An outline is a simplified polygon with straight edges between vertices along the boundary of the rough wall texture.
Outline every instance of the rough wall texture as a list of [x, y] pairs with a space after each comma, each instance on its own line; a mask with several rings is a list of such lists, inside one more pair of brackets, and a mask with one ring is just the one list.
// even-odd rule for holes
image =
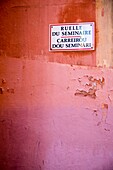
[[96, 13], [95, 15], [96, 9], [96, 4], [94, 0], [81, 0], [83, 1], [77, 0], [76, 1], [70, 0], [42, 0], [33, 0], [35, 1], [27, 0], [16, 1], [13, 0], [8, 1], [1, 1], [0, 12], [0, 19], [2, 24], [0, 26], [0, 39], [2, 40], [0, 45], [1, 55], [6, 55], [11, 57], [22, 58], [22, 57], [32, 59], [45, 60], [54, 62], [67, 63], [82, 65], [89, 65], [96, 66], [96, 60], [95, 51], [91, 52], [61, 52], [57, 53], [53, 52], [49, 53], [49, 24], [61, 23], [70, 22], [85, 22], [96, 21]]
[[[102, 56], [105, 52], [104, 44], [101, 48], [100, 42], [103, 42], [101, 32], [103, 28], [100, 23], [100, 18], [105, 16], [107, 22], [106, 14], [109, 10], [104, 13], [104, 8], [102, 11], [102, 3], [98, 3], [93, 0], [79, 0], [74, 1], [66, 0], [22, 0], [18, 1], [14, 0], [0, 0], [0, 20], [2, 24], [0, 26], [0, 110], [0, 170], [113, 170], [113, 87], [113, 70], [109, 68], [101, 68], [91, 67], [96, 65], [96, 59], [99, 66], [106, 66], [101, 55], [99, 59], [99, 52]], [[71, 22], [77, 22], [81, 21], [97, 21], [96, 30], [96, 36], [97, 50], [93, 52], [75, 53], [48, 53], [48, 41], [49, 37], [48, 30], [48, 25], [52, 23]], [[104, 7], [108, 8], [112, 1], [105, 6], [106, 1], [103, 0]], [[107, 66], [111, 66], [112, 57], [111, 56]], [[74, 66], [74, 64], [84, 65], [86, 66]], [[111, 24], [110, 19], [108, 28], [110, 29]], [[96, 18], [96, 13], [101, 16]]]
[[111, 0], [97, 0], [96, 7], [96, 16], [97, 34], [97, 42], [98, 42], [96, 50], [96, 65], [98, 66], [102, 66], [113, 67], [113, 1]]
[[44, 62], [6, 58], [0, 61], [0, 85], [0, 115], [0, 169], [5, 170], [76, 170], [113, 170], [113, 89], [112, 85], [113, 83], [113, 69], [103, 69], [72, 66], [56, 64]]

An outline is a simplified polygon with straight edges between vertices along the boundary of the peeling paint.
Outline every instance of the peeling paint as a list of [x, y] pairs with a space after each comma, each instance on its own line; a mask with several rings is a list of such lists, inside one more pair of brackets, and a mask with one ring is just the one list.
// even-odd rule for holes
[[[95, 78], [92, 76], [85, 75], [85, 76], [80, 78], [79, 76], [78, 81], [79, 82], [81, 87], [84, 86], [84, 87], [88, 87], [88, 90], [83, 89], [85, 90], [83, 90], [77, 89], [74, 95], [76, 96], [77, 95], [85, 96], [89, 96], [95, 99], [97, 96], [96, 95], [96, 91], [99, 90], [98, 84], [102, 89], [105, 83], [105, 78], [103, 77], [99, 78]], [[83, 79], [86, 78], [86, 80]]]
[[4, 92], [4, 88], [2, 87], [0, 87], [0, 94], [3, 94]]
[[84, 90], [78, 90], [77, 88], [75, 95], [74, 93], [75, 97], [77, 95], [88, 96], [95, 99], [96, 97], [96, 90], [91, 88], [90, 88], [88, 92]]
[[2, 79], [2, 84], [5, 84], [6, 82], [6, 80], [4, 79]]
[[12, 88], [7, 88], [7, 92], [10, 93], [14, 93], [14, 89]]
[[106, 103], [102, 103], [102, 120], [101, 121], [106, 123], [107, 116], [108, 112], [108, 104]]

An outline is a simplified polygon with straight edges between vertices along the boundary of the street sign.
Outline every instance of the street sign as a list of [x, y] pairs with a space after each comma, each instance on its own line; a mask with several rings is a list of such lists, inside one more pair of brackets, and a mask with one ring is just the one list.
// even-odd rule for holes
[[50, 30], [50, 45], [49, 50], [52, 51], [87, 51], [94, 50], [95, 48], [95, 31], [94, 22], [85, 22], [81, 23], [76, 23], [54, 24], [56, 25], [50, 24], [49, 28]]

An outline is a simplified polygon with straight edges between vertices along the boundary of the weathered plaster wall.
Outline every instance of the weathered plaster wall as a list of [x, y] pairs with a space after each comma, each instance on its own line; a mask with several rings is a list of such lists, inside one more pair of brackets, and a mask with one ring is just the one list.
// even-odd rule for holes
[[113, 67], [113, 1], [111, 0], [97, 0], [96, 5], [96, 19], [97, 29], [98, 44], [96, 50], [96, 65], [98, 66], [102, 66]]
[[0, 48], [1, 55], [5, 55], [9, 57], [25, 58], [50, 61], [54, 62], [67, 63], [81, 65], [89, 65], [96, 66], [96, 58], [95, 51], [91, 52], [56, 52], [58, 53], [53, 52], [49, 53], [49, 24], [62, 23], [69, 22], [67, 23], [74, 22], [89, 22], [96, 21], [96, 4], [94, 0], [81, 0], [83, 1], [77, 0], [76, 1], [70, 0], [55, 0], [57, 1], [51, 0], [23, 0], [19, 1], [12, 0], [8, 1], [1, 1], [0, 12], [0, 19], [2, 24], [0, 26], [0, 37], [1, 41]]
[[[107, 53], [104, 47], [105, 39], [101, 39], [104, 23], [108, 23], [108, 28], [111, 32], [111, 20], [105, 16], [111, 16], [111, 1], [78, 0], [74, 1], [66, 0], [22, 0], [18, 1], [12, 0], [0, 0], [0, 20], [2, 24], [0, 26], [0, 110], [0, 169], [3, 170], [86, 170], [113, 170], [113, 125], [112, 121], [113, 117], [113, 69], [102, 67], [104, 68], [91, 67], [97, 65], [102, 66], [112, 66], [112, 56], [110, 56], [110, 48]], [[48, 41], [49, 37], [48, 30], [48, 26], [50, 23], [73, 22], [78, 21], [96, 21], [96, 51], [80, 53], [76, 52], [68, 53], [48, 53]], [[110, 36], [107, 38], [112, 48]], [[102, 21], [101, 27], [101, 17], [106, 17]], [[86, 66], [74, 66], [74, 64], [81, 65]], [[105, 60], [103, 65], [103, 61], [102, 54]], [[108, 61], [106, 55], [109, 53]], [[104, 4], [105, 12], [102, 8]], [[110, 10], [106, 10], [109, 6]], [[101, 41], [103, 44], [101, 48]]]
[[0, 169], [5, 170], [64, 170], [62, 169], [69, 170], [113, 170], [113, 89], [112, 85], [113, 83], [113, 69], [101, 69], [89, 67], [85, 67], [56, 64], [45, 62], [41, 62], [33, 60], [24, 60], [7, 58], [0, 60], [0, 147]]
[[[55, 1], [51, 0], [47, 1], [37, 0], [22, 0], [18, 1], [12, 0], [6, 0], [4, 1], [0, 1], [0, 19], [2, 24], [0, 26], [0, 37], [1, 41], [0, 46], [0, 55], [4, 56], [20, 58], [25, 58], [43, 60], [55, 62], [66, 63], [71, 64], [96, 66], [103, 66], [112, 67], [113, 65], [112, 49], [113, 43], [112, 33], [113, 31], [113, 19], [112, 21], [113, 13], [113, 4], [112, 0], [81, 0], [57, 0]], [[96, 50], [92, 52], [56, 52], [58, 53], [48, 51], [49, 47], [49, 24], [61, 23], [80, 22], [89, 22], [92, 21], [96, 23], [96, 28], [95, 30], [96, 34], [95, 38], [96, 44]]]

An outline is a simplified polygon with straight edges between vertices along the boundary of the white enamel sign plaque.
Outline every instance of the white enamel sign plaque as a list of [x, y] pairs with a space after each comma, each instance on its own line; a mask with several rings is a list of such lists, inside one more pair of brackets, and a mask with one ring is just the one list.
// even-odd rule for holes
[[94, 22], [86, 22], [82, 23], [76, 23], [64, 24], [60, 24], [52, 25], [54, 24], [49, 25], [50, 33], [50, 43], [49, 50], [52, 51], [87, 51], [94, 50], [95, 44], [95, 31]]

